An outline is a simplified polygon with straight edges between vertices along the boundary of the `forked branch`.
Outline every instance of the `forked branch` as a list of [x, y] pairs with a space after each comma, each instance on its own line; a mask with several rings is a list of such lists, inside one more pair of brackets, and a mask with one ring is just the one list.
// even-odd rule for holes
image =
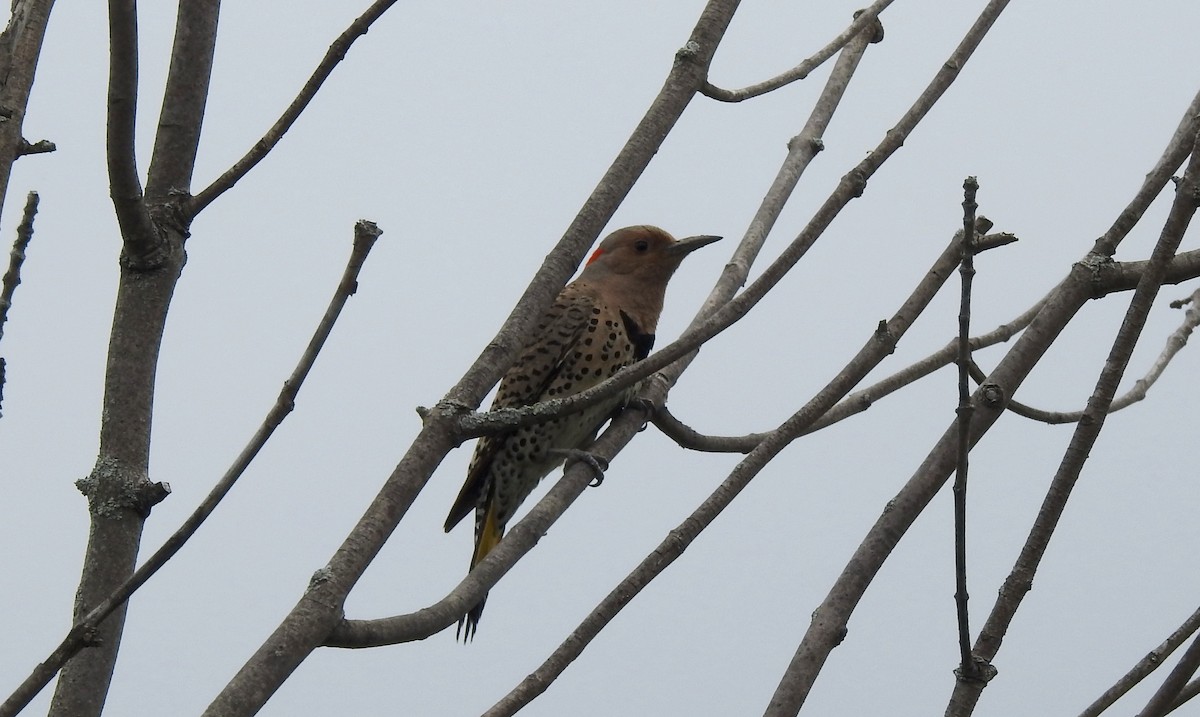
[[277, 400], [248, 444], [202, 502], [175, 532], [122, 584], [106, 599], [99, 603], [72, 627], [67, 636], [0, 707], [0, 717], [9, 717], [18, 713], [49, 683], [67, 661], [87, 645], [97, 626], [144, 584], [176, 554], [212, 513], [293, 408], [296, 397], [348, 299], [357, 290], [357, 278], [368, 254], [381, 232], [371, 221], [359, 221], [355, 226], [352, 252], [333, 297], [313, 336], [293, 372], [285, 381]]

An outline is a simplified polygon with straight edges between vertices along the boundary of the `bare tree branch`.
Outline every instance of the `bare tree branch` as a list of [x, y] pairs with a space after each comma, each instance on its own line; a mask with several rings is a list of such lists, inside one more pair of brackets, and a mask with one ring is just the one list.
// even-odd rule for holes
[[[36, 216], [38, 204], [38, 195], [34, 192], [29, 192], [22, 221], [18, 227], [17, 236], [9, 255], [9, 265], [0, 282], [0, 340], [3, 340], [4, 328], [16, 288], [21, 282], [20, 271], [25, 259], [25, 253], [32, 238], [34, 217]], [[3, 402], [3, 393], [6, 377], [6, 364], [4, 358], [0, 356], [0, 408]]]
[[[182, 0], [179, 4], [171, 58], [147, 181], [147, 195], [154, 211], [160, 205], [179, 202], [189, 191], [195, 165], [208, 96], [217, 34], [220, 0]], [[177, 229], [186, 235], [187, 220], [178, 209], [171, 208], [171, 216], [154, 218], [178, 225]]]
[[969, 177], [964, 181], [963, 220], [959, 269], [961, 281], [957, 360], [958, 368], [958, 404], [956, 412], [957, 444], [955, 479], [953, 486], [955, 565], [956, 590], [955, 599], [960, 659], [960, 665], [956, 672], [957, 680], [984, 680], [984, 668], [977, 664], [972, 657], [968, 609], [966, 531], [966, 505], [969, 465], [970, 427], [973, 410], [971, 399], [969, 368], [971, 361], [970, 332], [971, 296], [974, 273], [974, 248], [975, 216], [977, 208], [976, 195], [979, 186], [975, 177]]
[[8, 24], [0, 35], [0, 113], [3, 119], [0, 123], [0, 210], [5, 202], [13, 165], [17, 158], [29, 153], [30, 147], [53, 147], [52, 143], [43, 141], [31, 146], [23, 137], [25, 115], [49, 18], [54, 4], [53, 0], [13, 0]]
[[[990, 662], [996, 655], [1006, 632], [1032, 582], [1033, 577], [1084, 464], [1103, 427], [1108, 410], [1156, 296], [1166, 276], [1166, 271], [1200, 202], [1200, 152], [1196, 151], [1196, 134], [1193, 134], [1191, 159], [1176, 192], [1169, 215], [1154, 249], [1147, 269], [1135, 290], [1126, 314], [1085, 410], [1086, 418], [1079, 422], [1015, 565], [1000, 591], [998, 599], [981, 632], [975, 651], [977, 657]], [[985, 684], [959, 681], [956, 686], [946, 713], [948, 717], [966, 716], [972, 713]]]
[[1180, 691], [1176, 699], [1170, 705], [1164, 714], [1169, 714], [1200, 694], [1200, 679], [1193, 679]]
[[373, 23], [395, 4], [396, 0], [376, 0], [363, 14], [351, 23], [331, 45], [318, 65], [297, 96], [274, 124], [245, 155], [211, 184], [188, 201], [184, 211], [190, 218], [195, 216], [223, 193], [231, 188], [255, 166], [269, 154], [304, 111], [336, 67], [344, 58], [355, 41], [367, 33]]
[[110, 67], [107, 112], [107, 163], [111, 196], [125, 246], [125, 254], [132, 267], [155, 266], [160, 262], [163, 249], [145, 204], [137, 168], [135, 146], [138, 75], [138, 41], [136, 0], [109, 0]]
[[[800, 434], [808, 435], [865, 410], [876, 400], [926, 376], [953, 361], [957, 343], [952, 341], [946, 348], [885, 380], [848, 396]], [[702, 434], [684, 423], [670, 411], [668, 406], [661, 406], [654, 411], [650, 420], [657, 428], [683, 448], [702, 452], [747, 453], [768, 436], [770, 432], [752, 433], [740, 436], [718, 436]], [[976, 350], [1007, 340], [1026, 326], [1042, 304], [1038, 303], [1019, 318], [987, 334], [970, 339], [971, 349]], [[930, 275], [946, 276], [959, 255], [958, 243], [962, 240], [959, 232], [943, 254], [929, 271]], [[1017, 238], [1011, 234], [1001, 233], [977, 238], [973, 252], [978, 253], [1015, 242]], [[986, 231], [992, 223], [982, 216], [976, 222], [976, 231]]]
[[17, 236], [10, 251], [8, 267], [0, 281], [0, 339], [3, 339], [3, 330], [16, 288], [21, 282], [20, 273], [26, 256], [26, 252], [33, 235], [33, 224], [38, 208], [39, 198], [37, 192], [30, 192], [27, 197], [22, 220], [17, 230]]
[[855, 13], [855, 20], [841, 33], [819, 51], [792, 69], [773, 78], [738, 90], [728, 90], [720, 88], [706, 81], [700, 91], [706, 96], [717, 101], [735, 103], [762, 95], [807, 77], [813, 71], [836, 53], [869, 26], [872, 28], [870, 42], [881, 42], [884, 36], [882, 27], [877, 20], [879, 14], [891, 4], [894, 0], [877, 0], [872, 5]]
[[[1172, 360], [1185, 345], [1196, 326], [1200, 324], [1200, 309], [1188, 308], [1181, 326], [1167, 338], [1165, 347], [1142, 378], [1138, 379], [1126, 393], [1114, 400], [1109, 408], [1109, 414], [1119, 411], [1145, 399], [1149, 391]], [[1049, 424], [1073, 423], [1082, 419], [1085, 414], [1083, 410], [1068, 412], [1057, 412], [1038, 409], [1014, 400], [1007, 405], [1009, 410], [1020, 416]], [[986, 379], [986, 373], [972, 360], [971, 375], [976, 382], [981, 383]], [[1188, 301], [1200, 302], [1200, 288], [1191, 295]], [[1172, 306], [1178, 308], [1177, 302], [1172, 302]]]
[[[451, 592], [434, 604], [411, 613], [382, 618], [362, 620], [342, 619], [331, 631], [323, 644], [330, 647], [363, 648], [396, 644], [424, 639], [452, 625], [502, 578], [523, 556], [529, 552], [588, 486], [594, 476], [591, 468], [581, 463], [572, 463], [565, 468], [562, 478], [514, 525], [508, 528], [503, 539]], [[634, 408], [623, 412], [588, 450], [600, 458], [611, 460], [631, 440], [642, 421], [642, 412]]]
[[[940, 350], [872, 385], [852, 393], [836, 405], [803, 433], [809, 435], [871, 408], [877, 401], [953, 363], [959, 345], [952, 341]], [[657, 428], [682, 447], [697, 451], [713, 451], [725, 453], [748, 453], [767, 433], [753, 433], [737, 436], [705, 435], [686, 425], [664, 407], [651, 418]], [[1146, 266], [1145, 261], [1115, 261], [1099, 268], [1092, 286], [1098, 297], [1121, 291], [1132, 291]], [[975, 351], [1008, 341], [1022, 331], [1045, 305], [1049, 295], [1006, 323], [971, 339], [971, 350]], [[1200, 324], [1200, 313], [1191, 309], [1182, 326], [1168, 340], [1168, 345], [1144, 379], [1147, 391], [1171, 359], [1182, 348], [1194, 326]], [[1171, 262], [1168, 275], [1170, 284], [1200, 277], [1200, 249], [1176, 255]], [[985, 248], [1005, 245], [1017, 239], [1011, 234], [993, 234], [985, 237], [980, 244]], [[1038, 411], [1010, 399], [1007, 408], [1019, 414], [1023, 411]], [[972, 378], [981, 384], [987, 376], [973, 363]], [[1134, 398], [1140, 391], [1136, 384], [1127, 395], [1116, 401], [1114, 405]]]
[[[137, 86], [137, 10], [135, 0], [109, 0], [110, 54], [107, 149], [110, 190], [122, 237], [122, 260], [109, 344], [100, 427], [100, 448], [93, 471], [75, 484], [87, 496], [91, 522], [73, 620], [79, 620], [121, 586], [135, 571], [144, 523], [152, 507], [165, 498], [170, 487], [149, 478], [149, 454], [158, 359], [168, 310], [185, 258], [183, 243], [188, 229], [173, 198], [190, 183], [210, 78], [219, 4], [218, 0], [180, 0], [158, 134], [148, 183], [150, 202], [142, 197], [134, 151]], [[76, 654], [62, 669], [51, 704], [50, 717], [98, 717], [104, 707], [122, 636], [127, 604], [121, 602], [96, 628], [96, 646]]]
[[769, 436], [771, 432], [754, 433], [738, 436], [719, 436], [702, 434], [682, 422], [670, 412], [668, 406], [662, 406], [654, 411], [650, 421], [665, 435], [672, 439], [676, 444], [685, 449], [706, 452], [733, 453], [748, 453]]
[[1200, 628], [1200, 609], [1197, 609], [1187, 620], [1162, 643], [1151, 651], [1128, 672], [1081, 713], [1078, 717], [1097, 717], [1152, 672], [1162, 665], [1165, 659], [1189, 637]]
[[[953, 340], [940, 350], [872, 385], [847, 396], [805, 431], [804, 435], [815, 432], [869, 409], [879, 400], [953, 363], [958, 344]], [[747, 453], [768, 434], [752, 433], [740, 436], [719, 436], [704, 434], [685, 424], [665, 406], [656, 410], [651, 420], [662, 432], [684, 448], [697, 451]], [[1142, 399], [1177, 352], [1182, 349], [1194, 327], [1200, 323], [1200, 311], [1190, 309], [1181, 327], [1168, 338], [1166, 347], [1144, 378], [1139, 380], [1127, 394], [1114, 401], [1113, 411]], [[1116, 292], [1132, 290], [1146, 265], [1145, 261], [1115, 262], [1100, 267], [1093, 288], [1098, 298]], [[1012, 320], [970, 340], [972, 352], [1008, 341], [1026, 327], [1047, 302], [1047, 296]], [[1169, 283], [1176, 283], [1200, 277], [1200, 249], [1178, 254], [1170, 264], [1168, 275]], [[1015, 413], [1037, 420], [1045, 420], [1043, 416], [1061, 416], [1069, 419], [1060, 422], [1079, 420], [1074, 414], [1056, 414], [1029, 407], [1011, 399], [1006, 407]], [[1017, 241], [1010, 233], [985, 236], [996, 241], [982, 243], [975, 252]], [[972, 379], [982, 384], [988, 376], [972, 361]]]
[[99, 624], [125, 602], [180, 550], [218, 506], [286, 417], [293, 410], [296, 397], [348, 299], [357, 290], [357, 277], [370, 251], [381, 232], [375, 224], [366, 220], [356, 223], [352, 252], [333, 297], [297, 366], [285, 382], [277, 400], [248, 444], [198, 507], [150, 558], [108, 596], [74, 624], [66, 637], [0, 707], [0, 717], [17, 714], [43, 689], [69, 659], [90, 644]]
[[1180, 660], [1137, 717], [1161, 717], [1174, 709], [1176, 701], [1180, 696], [1188, 681], [1200, 666], [1200, 637], [1197, 637], [1184, 653]]

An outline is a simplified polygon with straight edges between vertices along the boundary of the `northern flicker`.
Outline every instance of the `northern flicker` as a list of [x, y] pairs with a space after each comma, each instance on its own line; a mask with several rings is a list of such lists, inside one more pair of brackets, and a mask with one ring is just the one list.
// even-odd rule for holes
[[[563, 289], [550, 309], [542, 317], [519, 357], [501, 380], [492, 408], [515, 408], [580, 392], [615, 374], [618, 370], [649, 355], [669, 280], [687, 254], [720, 238], [712, 236], [694, 236], [677, 241], [664, 230], [651, 226], [635, 226], [617, 230], [604, 239], [592, 254], [578, 278]], [[566, 453], [588, 447], [604, 423], [632, 396], [632, 389], [579, 412], [501, 434], [478, 439], [466, 479], [444, 525], [447, 533], [471, 512], [475, 511], [475, 546], [470, 565], [472, 569], [497, 545], [517, 508], [541, 480], [564, 460]], [[486, 596], [459, 621], [458, 634], [473, 637], [484, 606]]]

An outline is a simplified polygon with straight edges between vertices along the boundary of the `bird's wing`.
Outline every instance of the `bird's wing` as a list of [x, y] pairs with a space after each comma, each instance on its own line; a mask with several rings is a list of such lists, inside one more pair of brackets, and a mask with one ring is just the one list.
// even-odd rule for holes
[[[544, 315], [533, 333], [533, 338], [526, 346], [518, 359], [501, 380], [492, 408], [516, 408], [537, 403], [561, 371], [564, 361], [591, 320], [594, 298], [568, 287]], [[511, 433], [507, 432], [479, 438], [469, 467], [466, 480], [448, 515], [444, 528], [448, 532], [477, 507], [485, 487], [490, 464]]]

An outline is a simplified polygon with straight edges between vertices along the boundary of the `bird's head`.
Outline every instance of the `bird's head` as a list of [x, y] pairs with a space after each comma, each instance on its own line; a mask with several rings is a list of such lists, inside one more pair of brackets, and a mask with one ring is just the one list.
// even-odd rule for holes
[[721, 237], [711, 236], [695, 236], [677, 240], [661, 228], [645, 225], [639, 225], [616, 230], [605, 238], [588, 259], [580, 279], [595, 280], [603, 277], [618, 276], [649, 287], [658, 286], [663, 288], [685, 257], [694, 250], [717, 241]]

